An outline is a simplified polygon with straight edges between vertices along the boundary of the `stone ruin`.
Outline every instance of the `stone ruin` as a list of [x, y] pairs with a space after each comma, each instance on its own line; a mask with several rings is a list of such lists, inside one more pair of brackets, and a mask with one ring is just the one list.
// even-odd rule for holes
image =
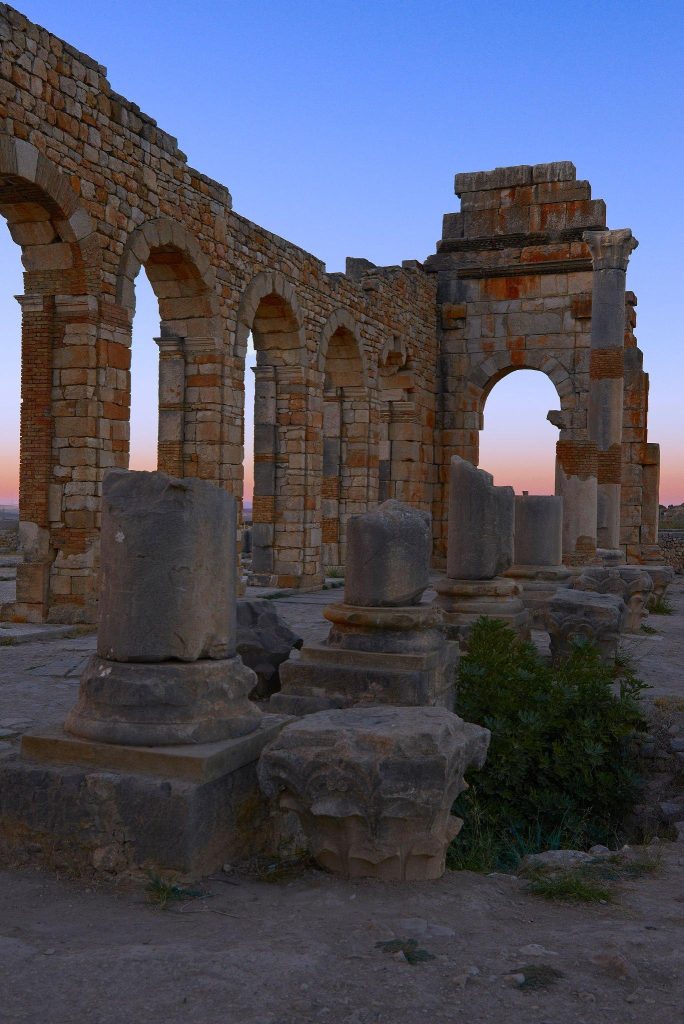
[[[456, 175], [460, 211], [446, 214], [435, 254], [387, 268], [349, 257], [344, 273], [329, 273], [319, 259], [234, 212], [229, 189], [190, 167], [175, 138], [110, 86], [103, 66], [0, 2], [0, 208], [23, 260], [19, 532], [21, 552], [15, 601], [2, 605], [2, 616], [21, 622], [99, 623], [97, 652], [83, 674], [78, 701], [63, 724], [22, 737], [21, 755], [0, 766], [0, 816], [6, 846], [36, 838], [95, 871], [147, 867], [198, 875], [233, 857], [276, 848], [292, 825], [261, 797], [258, 785], [297, 817], [319, 862], [340, 874], [402, 879], [438, 877], [456, 823], [449, 812], [466, 770], [483, 764], [489, 736], [451, 713], [458, 647], [480, 614], [501, 618], [522, 636], [545, 622], [554, 658], [563, 658], [576, 636], [591, 636], [610, 660], [626, 622], [638, 628], [649, 600], [668, 586], [658, 539], [659, 447], [647, 440], [648, 380], [634, 332], [636, 296], [625, 288], [628, 260], [637, 243], [629, 229], [608, 229], [605, 206], [568, 161]], [[500, 378], [520, 368], [540, 370], [553, 380], [561, 406], [547, 415], [558, 430], [555, 496], [515, 496], [477, 466], [485, 403]], [[242, 551], [245, 356], [250, 333], [255, 344], [255, 481], [250, 538], [252, 584], [298, 589], [320, 589], [327, 569], [345, 569], [345, 602], [326, 608], [327, 642], [302, 648], [261, 610], [244, 606], [242, 620], [242, 661], [236, 619], [238, 550]], [[144, 266], [160, 306], [158, 473], [127, 473], [130, 438], [130, 360], [136, 277]], [[434, 602], [425, 598], [431, 568], [442, 572]], [[264, 714], [248, 698], [274, 690], [281, 683]]]
[[[229, 189], [190, 166], [177, 141], [134, 103], [112, 90], [105, 67], [3, 3], [0, 7], [0, 209], [23, 261], [20, 492], [21, 561], [15, 598], [1, 613], [14, 621], [73, 623], [97, 621], [102, 482], [107, 469], [129, 466], [131, 334], [137, 276], [144, 267], [160, 306], [158, 469], [176, 478], [199, 478], [215, 483], [237, 499], [238, 528], [242, 529], [245, 353], [250, 332], [255, 345], [255, 482], [251, 552], [251, 582], [289, 588], [320, 588], [326, 569], [345, 565], [350, 519], [392, 498], [431, 514], [433, 566], [454, 579], [471, 578], [447, 565], [449, 468], [454, 454], [476, 466], [486, 400], [498, 380], [519, 368], [540, 370], [554, 382], [559, 405], [548, 417], [558, 429], [556, 493], [562, 500], [562, 565], [590, 565], [601, 551], [632, 564], [658, 565], [658, 448], [647, 436], [648, 380], [635, 336], [636, 296], [626, 289], [626, 268], [636, 242], [629, 229], [608, 229], [605, 204], [567, 161], [457, 174], [460, 211], [446, 213], [435, 253], [383, 268], [361, 258], [348, 258], [344, 273], [329, 273], [320, 259], [234, 212]], [[493, 587], [510, 596], [511, 577], [496, 568]]]

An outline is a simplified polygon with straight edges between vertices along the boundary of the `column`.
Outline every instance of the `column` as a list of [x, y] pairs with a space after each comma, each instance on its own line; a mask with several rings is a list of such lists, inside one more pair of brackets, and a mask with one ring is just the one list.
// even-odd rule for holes
[[158, 440], [158, 470], [176, 477], [184, 477], [183, 452], [185, 430], [184, 415], [185, 393], [185, 358], [183, 350], [183, 339], [175, 334], [153, 339], [159, 348], [159, 417]]
[[599, 231], [586, 231], [583, 236], [591, 251], [593, 266], [589, 413], [589, 438], [597, 444], [597, 540], [600, 548], [614, 550], [620, 546], [620, 489], [621, 485], [624, 373], [625, 296], [626, 270], [630, 254], [638, 244], [630, 229]]

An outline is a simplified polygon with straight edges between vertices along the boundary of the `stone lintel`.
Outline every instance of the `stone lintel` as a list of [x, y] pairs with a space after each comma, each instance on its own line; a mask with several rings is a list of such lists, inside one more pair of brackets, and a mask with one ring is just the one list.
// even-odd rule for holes
[[285, 715], [264, 715], [259, 728], [248, 735], [215, 743], [158, 747], [138, 747], [104, 743], [80, 738], [67, 733], [60, 724], [35, 733], [27, 733], [22, 736], [21, 750], [22, 760], [47, 764], [65, 764], [137, 774], [148, 774], [203, 783], [228, 775], [257, 760], [264, 746], [275, 737], [289, 720]]

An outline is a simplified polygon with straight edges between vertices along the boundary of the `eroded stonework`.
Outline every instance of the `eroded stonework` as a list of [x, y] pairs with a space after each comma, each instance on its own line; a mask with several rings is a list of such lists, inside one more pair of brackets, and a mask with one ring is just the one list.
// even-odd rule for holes
[[435, 255], [388, 268], [350, 257], [344, 273], [328, 273], [321, 260], [234, 212], [228, 189], [189, 166], [175, 139], [109, 85], [104, 67], [6, 5], [0, 3], [0, 208], [24, 262], [20, 508], [22, 557], [12, 616], [20, 620], [95, 621], [102, 480], [106, 469], [128, 467], [131, 333], [136, 277], [143, 266], [160, 303], [158, 468], [172, 476], [209, 479], [241, 501], [243, 488], [245, 352], [250, 331], [257, 351], [252, 566], [253, 582], [307, 588], [320, 586], [326, 569], [345, 565], [348, 519], [391, 497], [432, 513], [434, 559], [445, 567], [448, 466], [454, 453], [476, 465], [485, 401], [496, 381], [517, 368], [541, 369], [555, 384], [561, 407], [548, 415], [559, 430], [556, 492], [564, 497], [563, 558], [566, 565], [590, 562], [598, 546], [618, 549], [632, 562], [657, 562], [658, 450], [647, 438], [647, 379], [634, 335], [636, 297], [625, 289], [625, 268], [635, 242], [628, 230], [607, 230], [605, 205], [567, 162], [503, 168], [455, 177], [462, 210], [447, 215]]

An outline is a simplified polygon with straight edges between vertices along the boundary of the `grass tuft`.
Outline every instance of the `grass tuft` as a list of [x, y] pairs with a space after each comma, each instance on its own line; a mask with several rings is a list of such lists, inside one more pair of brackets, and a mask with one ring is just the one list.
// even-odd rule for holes
[[569, 903], [614, 903], [614, 893], [608, 886], [590, 878], [579, 869], [552, 875], [538, 875], [530, 880], [527, 886], [527, 892], [550, 901]]
[[670, 616], [675, 612], [672, 604], [666, 596], [662, 595], [657, 595], [649, 607], [650, 614]]
[[410, 938], [376, 942], [376, 948], [381, 948], [386, 952], [392, 954], [402, 952], [408, 963], [413, 965], [424, 962], [430, 961], [435, 959], [435, 955], [428, 951], [419, 947], [416, 939]]
[[518, 987], [522, 990], [540, 990], [545, 989], [556, 983], [560, 979], [564, 977], [563, 973], [550, 965], [539, 963], [515, 968], [513, 973], [524, 975], [524, 982]]
[[146, 888], [148, 902], [157, 906], [161, 909], [165, 909], [170, 903], [206, 898], [208, 894], [202, 891], [183, 886], [170, 880], [166, 880], [150, 872], [149, 881]]
[[658, 630], [646, 623], [641, 624], [641, 631], [645, 634], [650, 635], [654, 635], [658, 633]]

